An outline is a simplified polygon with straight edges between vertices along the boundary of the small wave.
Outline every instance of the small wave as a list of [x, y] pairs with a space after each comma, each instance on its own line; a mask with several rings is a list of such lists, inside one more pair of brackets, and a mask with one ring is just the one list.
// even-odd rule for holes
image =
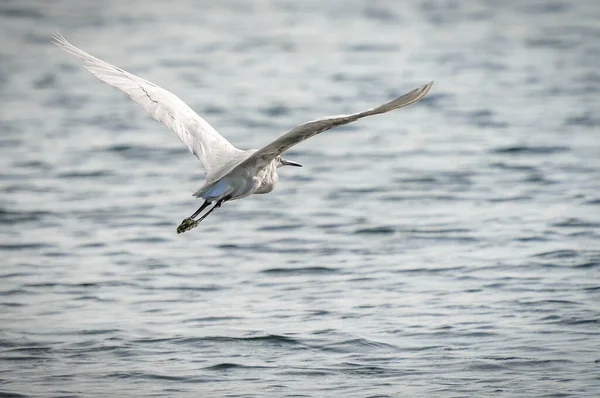
[[242, 319], [241, 317], [229, 316], [208, 316], [206, 317], [196, 318], [184, 320], [183, 319], [182, 323], [208, 323], [224, 321], [237, 320]]
[[42, 19], [45, 17], [44, 13], [32, 8], [18, 7], [14, 7], [12, 8], [6, 8], [0, 9], [0, 15], [1, 15], [10, 19], [15, 18], [38, 20]]
[[290, 108], [284, 105], [280, 104], [278, 105], [274, 105], [266, 107], [260, 110], [261, 113], [267, 116], [272, 117], [279, 117], [287, 115], [290, 113]]
[[372, 234], [379, 235], [383, 234], [386, 235], [393, 234], [397, 231], [392, 227], [386, 226], [378, 226], [380, 227], [365, 228], [356, 230], [354, 233], [357, 234]]
[[91, 242], [89, 243], [81, 244], [76, 247], [84, 249], [87, 248], [99, 248], [106, 247], [106, 244], [103, 242]]
[[299, 239], [283, 240], [274, 241], [272, 245], [264, 244], [249, 244], [245, 245], [239, 244], [220, 244], [216, 246], [217, 248], [231, 250], [241, 250], [268, 253], [281, 253], [300, 254], [309, 253], [313, 250], [308, 247], [302, 247], [305, 246], [311, 241]]
[[223, 371], [235, 369], [264, 369], [275, 368], [273, 367], [267, 366], [249, 365], [245, 365], [233, 363], [219, 363], [221, 364], [211, 365], [213, 366], [204, 367], [205, 370]]
[[381, 200], [394, 202], [409, 201], [419, 202], [420, 201], [461, 201], [465, 200], [464, 198], [456, 195], [442, 194], [427, 194], [423, 195], [418, 193], [417, 195], [391, 195], [381, 196], [379, 199]]
[[261, 336], [239, 337], [216, 336], [194, 337], [174, 339], [172, 342], [179, 345], [192, 344], [192, 345], [206, 343], [255, 343], [260, 344], [281, 346], [282, 345], [303, 345], [297, 340], [288, 336], [278, 335], [265, 335]]
[[36, 160], [34, 161], [20, 161], [13, 163], [14, 166], [20, 168], [35, 169], [39, 169], [46, 170], [53, 167], [52, 166], [52, 165], [48, 163], [41, 161]]
[[134, 372], [116, 372], [105, 375], [109, 378], [130, 379], [157, 380], [166, 381], [188, 382], [192, 382], [197, 381], [187, 376], [176, 376], [160, 374], [156, 373]]
[[400, 231], [409, 233], [432, 234], [440, 234], [461, 233], [467, 233], [472, 231], [466, 228], [409, 228], [407, 229], [403, 229]]
[[0, 397], [3, 398], [27, 398], [30, 396], [17, 393], [6, 391], [0, 391]]
[[[12, 355], [6, 355], [2, 357], [3, 362], [4, 361], [44, 361], [48, 360], [48, 358], [43, 356], [37, 356], [33, 355], [29, 356]], [[0, 398], [3, 398], [2, 394], [1, 396], [0, 394]]]
[[176, 286], [154, 287], [148, 288], [151, 290], [177, 291], [200, 291], [204, 292], [209, 291], [217, 291], [229, 289], [229, 288], [225, 286], [216, 285], [204, 285], [194, 286], [186, 285]]
[[493, 149], [489, 152], [496, 154], [526, 155], [539, 155], [559, 153], [568, 152], [570, 148], [562, 146], [509, 146], [507, 147], [502, 147]]
[[103, 285], [100, 283], [89, 282], [79, 283], [63, 283], [43, 282], [38, 283], [33, 283], [24, 285], [25, 287], [38, 288], [54, 288], [58, 287], [69, 288], [82, 288], [99, 287]]
[[137, 148], [131, 145], [119, 144], [121, 145], [114, 145], [104, 148], [104, 151], [109, 152], [116, 152], [116, 153], [129, 151], [135, 148]]
[[566, 50], [574, 47], [577, 44], [569, 40], [562, 39], [545, 37], [543, 38], [536, 38], [527, 40], [526, 42], [528, 46], [536, 48], [542, 47], [546, 47], [557, 50]]
[[534, 258], [538, 258], [540, 262], [538, 265], [545, 267], [566, 267], [582, 269], [588, 269], [595, 268], [600, 266], [600, 251], [588, 250], [577, 251], [568, 249], [561, 250], [558, 250], [539, 253], [532, 256]]
[[538, 266], [546, 268], [572, 268], [585, 269], [594, 268], [600, 266], [600, 262], [595, 261], [593, 262], [585, 262], [577, 264], [569, 263], [543, 263], [537, 264]]
[[[39, 186], [31, 184], [18, 183], [14, 184], [6, 185], [0, 188], [0, 192], [7, 193], [29, 192], [30, 193], [57, 193], [61, 190], [51, 187], [47, 186]], [[0, 178], [7, 178], [4, 176], [0, 176]]]
[[539, 253], [534, 255], [534, 257], [539, 257], [552, 259], [569, 258], [573, 258], [579, 256], [579, 252], [578, 252], [574, 250], [567, 249], [563, 249], [565, 250], [558, 250], [546, 252]]
[[62, 173], [58, 174], [58, 178], [72, 179], [83, 178], [95, 178], [112, 176], [115, 174], [111, 171], [107, 170], [95, 170], [97, 171], [79, 172], [72, 172]]
[[0, 224], [7, 224], [11, 225], [26, 222], [35, 222], [39, 221], [44, 218], [49, 216], [54, 215], [54, 213], [43, 211], [15, 211], [4, 209], [0, 209]]
[[533, 174], [529, 174], [526, 178], [522, 179], [523, 182], [532, 183], [543, 185], [549, 185], [554, 184], [557, 182], [547, 178], [541, 174], [539, 173], [531, 173]]
[[553, 322], [557, 324], [568, 325], [591, 325], [600, 324], [600, 319], [594, 318], [583, 318], [571, 317], [569, 318], [560, 318], [555, 322]]
[[550, 316], [546, 316], [538, 320], [541, 322], [560, 321], [558, 320], [562, 319], [560, 316], [556, 315], [548, 315]]
[[432, 176], [416, 176], [418, 177], [413, 177], [397, 178], [393, 181], [402, 184], [409, 184], [413, 183], [418, 184], [437, 184], [439, 181], [436, 177]]
[[551, 299], [549, 300], [542, 300], [526, 301], [522, 301], [521, 300], [520, 305], [525, 306], [532, 306], [537, 307], [542, 306], [546, 304], [556, 304], [567, 305], [571, 306], [580, 305], [581, 303], [573, 301], [567, 300], [563, 300]]
[[85, 330], [80, 330], [76, 333], [77, 335], [92, 336], [110, 334], [118, 333], [122, 331], [118, 329], [83, 329]]
[[492, 111], [487, 109], [471, 112], [467, 117], [471, 123], [479, 127], [484, 128], [488, 127], [491, 128], [505, 128], [509, 125], [507, 122], [499, 121], [494, 120], [494, 115]]
[[345, 48], [346, 51], [351, 52], [357, 52], [361, 53], [368, 52], [375, 52], [379, 53], [384, 52], [393, 52], [398, 51], [400, 47], [397, 45], [381, 44], [377, 44], [374, 43], [370, 44], [361, 44], [351, 45]]
[[51, 248], [55, 246], [49, 244], [43, 243], [28, 243], [18, 244], [14, 243], [16, 244], [0, 244], [0, 250], [14, 251], [17, 250], [27, 250], [38, 249]]
[[589, 291], [595, 291], [600, 290], [600, 286], [590, 286], [592, 287], [587, 287], [582, 290]]
[[565, 359], [524, 359], [520, 360], [515, 360], [507, 361], [512, 369], [525, 368], [540, 367], [547, 368], [548, 365], [559, 364], [573, 364], [573, 361]]
[[0, 305], [1, 306], [13, 308], [18, 307], [25, 307], [26, 305], [27, 304], [12, 302], [1, 302]]
[[488, 371], [496, 372], [500, 371], [500, 372], [510, 368], [510, 366], [496, 363], [485, 362], [481, 361], [477, 361], [473, 363], [468, 367], [472, 370], [490, 372]]
[[281, 224], [277, 225], [272, 225], [262, 226], [256, 229], [259, 231], [287, 231], [296, 230], [301, 228], [305, 225], [303, 224]]
[[362, 197], [386, 191], [381, 187], [365, 187], [361, 188], [348, 189], [350, 188], [336, 190], [328, 193], [327, 198], [333, 200], [341, 199], [346, 198], [352, 198], [358, 196]]
[[385, 368], [383, 367], [346, 362], [342, 363], [343, 368], [338, 369], [340, 373], [349, 375], [354, 376], [370, 376], [377, 375], [378, 377], [393, 376], [397, 375], [401, 372], [398, 370]]
[[84, 296], [77, 297], [72, 300], [75, 301], [92, 301], [100, 303], [110, 303], [118, 301], [114, 299], [107, 299], [92, 295], [82, 295]]
[[57, 83], [56, 75], [52, 73], [46, 73], [41, 76], [37, 78], [33, 81], [33, 88], [39, 90], [45, 89], [52, 88], [56, 87], [56, 81]]
[[273, 343], [282, 344], [301, 344], [298, 340], [287, 336], [281, 335], [262, 335], [264, 336], [241, 337], [237, 338], [225, 337], [219, 337], [207, 338], [214, 341], [234, 341], [257, 342]]
[[171, 240], [162, 237], [150, 236], [146, 237], [132, 238], [124, 240], [124, 242], [135, 243], [161, 243], [168, 242]]
[[2, 354], [13, 354], [17, 353], [22, 354], [26, 354], [30, 357], [33, 357], [39, 355], [45, 354], [53, 350], [49, 347], [39, 346], [26, 346], [24, 347], [16, 347], [8, 349], [2, 351]]
[[453, 266], [449, 267], [438, 267], [426, 268], [428, 267], [412, 268], [394, 270], [393, 272], [398, 273], [432, 273], [453, 272], [463, 270], [467, 267], [461, 266]]
[[144, 160], [153, 159], [153, 160], [160, 159], [169, 159], [173, 157], [181, 155], [184, 150], [180, 148], [173, 148], [153, 147], [140, 145], [126, 144], [117, 144], [101, 148], [102, 151], [109, 153], [113, 153], [128, 159], [140, 159]]
[[133, 340], [134, 343], [138, 344], [153, 344], [167, 342], [173, 342], [177, 340], [177, 338], [175, 337], [170, 337], [168, 338], [144, 338]]
[[505, 162], [492, 162], [491, 164], [490, 162], [490, 167], [497, 168], [505, 170], [524, 171], [534, 172], [538, 169], [535, 166], [518, 164], [509, 164]]
[[523, 9], [526, 13], [539, 14], [547, 14], [562, 13], [568, 10], [569, 5], [558, 2], [532, 2], [531, 4], [523, 3], [524, 6]]
[[222, 115], [227, 113], [228, 111], [226, 108], [218, 106], [212, 105], [207, 105], [202, 109], [202, 113], [200, 114], [211, 115]]
[[573, 268], [584, 269], [588, 269], [595, 268], [600, 266], [600, 261], [588, 261], [590, 262], [585, 262], [574, 265]]
[[303, 369], [296, 370], [290, 370], [278, 372], [279, 375], [290, 376], [301, 376], [310, 377], [329, 376], [335, 373], [334, 371], [328, 370]]
[[[5, 147], [18, 147], [22, 144], [20, 140], [16, 139], [8, 138], [3, 138], [1, 139], [0, 140], [0, 146]], [[14, 176], [2, 175], [2, 178], [16, 178], [16, 176]]]
[[370, 352], [396, 352], [401, 351], [398, 347], [390, 344], [375, 341], [362, 338], [352, 339], [330, 344], [321, 348], [323, 351], [331, 351], [341, 353]]
[[576, 218], [570, 218], [550, 224], [554, 227], [567, 227], [588, 228], [600, 228], [600, 222], [594, 222], [586, 221]]
[[508, 197], [499, 197], [486, 199], [487, 202], [493, 203], [514, 202], [527, 201], [532, 199], [532, 197], [530, 196], [512, 196]]
[[382, 5], [377, 3], [366, 3], [365, 8], [363, 12], [364, 17], [375, 20], [379, 22], [386, 23], [390, 23], [395, 22], [401, 20], [398, 14], [393, 10]]
[[600, 118], [588, 113], [581, 114], [583, 115], [569, 117], [565, 119], [565, 125], [570, 126], [595, 127], [600, 125]]
[[317, 274], [327, 274], [336, 273], [340, 271], [339, 269], [319, 266], [309, 267], [285, 268], [272, 268], [260, 271], [263, 273], [270, 274], [287, 275], [294, 275]]

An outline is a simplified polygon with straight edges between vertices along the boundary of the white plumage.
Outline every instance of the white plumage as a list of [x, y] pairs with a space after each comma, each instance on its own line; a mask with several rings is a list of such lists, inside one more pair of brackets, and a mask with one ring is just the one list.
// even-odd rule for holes
[[[268, 193], [273, 190], [278, 180], [277, 167], [301, 165], [281, 158], [281, 154], [295, 145], [315, 135], [335, 127], [353, 122], [361, 118], [384, 113], [409, 105], [422, 99], [429, 92], [433, 81], [402, 96], [377, 107], [358, 113], [325, 117], [298, 125], [263, 148], [244, 151], [236, 148], [224, 138], [202, 118], [174, 94], [148, 81], [101, 60], [74, 46], [58, 33], [55, 33], [52, 41], [69, 53], [84, 60], [84, 67], [102, 81], [123, 91], [155, 119], [171, 129], [189, 150], [203, 163], [206, 174], [204, 185], [193, 195], [205, 199], [204, 204], [191, 217], [185, 218], [177, 229], [178, 234], [194, 227], [216, 208], [226, 201], [238, 199], [254, 194]], [[195, 219], [212, 201], [217, 203], [199, 219]]]

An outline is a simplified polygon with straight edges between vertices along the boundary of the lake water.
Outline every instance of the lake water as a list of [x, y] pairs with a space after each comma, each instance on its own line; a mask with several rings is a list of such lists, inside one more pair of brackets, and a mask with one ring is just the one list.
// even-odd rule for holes
[[[5, 397], [574, 397], [598, 397], [600, 390], [600, 3], [596, 1], [205, 1], [11, 1], [0, 3], [0, 154], [0, 396]], [[434, 79], [431, 93], [419, 104], [324, 133], [293, 148], [286, 156], [305, 167], [280, 169], [280, 183], [274, 192], [226, 204], [191, 232], [178, 236], [174, 229], [202, 203], [190, 195], [202, 185], [203, 168], [170, 131], [152, 120], [124, 95], [94, 78], [73, 58], [48, 42], [53, 30], [59, 30], [78, 47], [175, 92], [236, 146], [244, 149], [262, 146], [297, 124], [317, 117], [366, 109]]]

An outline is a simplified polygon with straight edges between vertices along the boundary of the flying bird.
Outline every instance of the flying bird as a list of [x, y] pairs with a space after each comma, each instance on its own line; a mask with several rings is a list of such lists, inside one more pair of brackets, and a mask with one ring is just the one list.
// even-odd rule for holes
[[[102, 81], [121, 90], [142, 107], [153, 118], [172, 130], [189, 150], [193, 154], [202, 162], [206, 175], [204, 183], [192, 196], [205, 200], [200, 208], [189, 217], [185, 218], [177, 228], [178, 235], [195, 227], [211, 213], [225, 202], [240, 199], [253, 194], [264, 194], [272, 191], [278, 181], [277, 168], [284, 166], [302, 167], [299, 163], [282, 158], [282, 154], [295, 145], [326, 130], [353, 122], [364, 117], [385, 113], [414, 103], [422, 99], [432, 87], [432, 82], [374, 108], [352, 114], [329, 116], [300, 124], [267, 145], [259, 149], [241, 150], [236, 148], [179, 98], [172, 93], [146, 80], [95, 57], [73, 45], [57, 32], [52, 36], [52, 42], [67, 52], [83, 60], [85, 68]], [[201, 217], [201, 212], [214, 203]]]

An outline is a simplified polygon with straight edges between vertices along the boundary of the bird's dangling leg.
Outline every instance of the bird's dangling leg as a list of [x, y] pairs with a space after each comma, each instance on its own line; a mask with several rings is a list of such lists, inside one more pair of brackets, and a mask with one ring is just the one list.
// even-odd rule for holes
[[205, 201], [202, 205], [190, 218], [193, 219], [197, 216], [207, 207], [212, 203], [209, 201]]
[[198, 222], [193, 219], [198, 216], [203, 210], [211, 204], [211, 202], [209, 201], [205, 201], [202, 205], [193, 215], [189, 217], [184, 219], [180, 224], [177, 229], [177, 233], [179, 234], [189, 230], [195, 227], [196, 227]]
[[222, 199], [218, 201], [217, 200], [216, 204], [199, 219], [198, 218], [197, 223], [199, 223], [205, 219], [209, 214], [221, 206], [223, 202], [224, 202], [228, 199]]
[[215, 205], [200, 218], [197, 220], [192, 219], [199, 214], [202, 210], [208, 206], [211, 202], [206, 201], [192, 216], [183, 220], [177, 229], [177, 233], [180, 234], [194, 228], [202, 221], [211, 213], [216, 209], [220, 207], [223, 203], [232, 198], [229, 196], [217, 201]]

